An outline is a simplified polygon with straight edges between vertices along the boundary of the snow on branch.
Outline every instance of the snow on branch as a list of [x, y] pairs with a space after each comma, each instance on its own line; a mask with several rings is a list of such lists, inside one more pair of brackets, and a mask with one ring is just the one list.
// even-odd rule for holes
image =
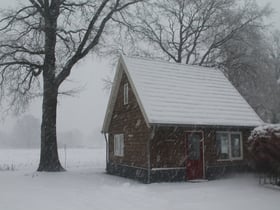
[[249, 140], [253, 140], [262, 139], [260, 138], [270, 139], [274, 137], [278, 138], [280, 142], [280, 124], [266, 124], [255, 128], [251, 133]]

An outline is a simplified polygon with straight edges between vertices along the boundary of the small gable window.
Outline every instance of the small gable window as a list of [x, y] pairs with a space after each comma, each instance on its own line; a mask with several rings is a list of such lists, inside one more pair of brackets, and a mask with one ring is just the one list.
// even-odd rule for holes
[[124, 154], [124, 134], [117, 134], [115, 135], [114, 136], [114, 155], [117, 156], [123, 156]]
[[128, 83], [125, 83], [124, 86], [124, 105], [127, 105], [128, 103]]
[[239, 160], [243, 158], [243, 153], [242, 155], [243, 150], [242, 145], [242, 137], [241, 132], [218, 132], [216, 133], [217, 151], [219, 159], [220, 160]]

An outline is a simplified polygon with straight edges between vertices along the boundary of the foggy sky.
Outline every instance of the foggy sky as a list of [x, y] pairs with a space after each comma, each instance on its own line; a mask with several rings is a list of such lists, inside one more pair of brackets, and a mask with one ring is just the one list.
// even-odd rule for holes
[[[88, 135], [101, 129], [109, 95], [108, 91], [104, 91], [104, 83], [102, 79], [108, 76], [113, 77], [114, 71], [113, 72], [114, 67], [110, 64], [110, 57], [102, 60], [89, 55], [85, 60], [84, 60], [74, 69], [65, 86], [77, 88], [82, 87], [82, 90], [77, 97], [66, 97], [59, 98], [58, 113], [57, 125], [58, 131], [62, 131], [76, 129], [80, 130], [84, 135]], [[261, 5], [263, 5], [270, 2], [272, 7], [275, 11], [272, 17], [273, 19], [273, 23], [280, 29], [280, 0], [256, 0]], [[41, 99], [37, 99], [32, 103], [27, 111], [27, 114], [33, 114], [36, 118], [41, 119]], [[4, 122], [0, 122], [0, 130], [10, 130], [16, 120], [16, 117], [10, 115]], [[17, 4], [14, 2], [22, 2], [24, 1], [6, 0], [1, 0], [0, 5], [2, 9]]]

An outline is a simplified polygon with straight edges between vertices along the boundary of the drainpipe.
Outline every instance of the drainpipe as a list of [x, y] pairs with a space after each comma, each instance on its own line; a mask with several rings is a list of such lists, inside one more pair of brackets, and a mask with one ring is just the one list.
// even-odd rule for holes
[[147, 149], [147, 165], [148, 171], [147, 184], [150, 184], [151, 182], [151, 154], [150, 156], [151, 150], [151, 141], [154, 137], [155, 133], [155, 128], [156, 127], [152, 126], [152, 129], [150, 137], [148, 138]]
[[106, 133], [104, 131], [103, 135], [104, 134], [106, 145], [106, 172], [108, 172], [108, 164], [109, 160], [108, 155], [108, 141]]

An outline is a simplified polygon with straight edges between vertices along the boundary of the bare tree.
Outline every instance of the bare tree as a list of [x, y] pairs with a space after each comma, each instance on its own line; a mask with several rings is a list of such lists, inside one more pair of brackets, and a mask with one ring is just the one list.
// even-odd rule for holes
[[277, 83], [279, 72], [279, 50], [277, 46], [277, 36], [274, 40], [275, 34], [271, 35], [266, 33], [258, 27], [251, 26], [236, 34], [234, 38], [221, 47], [221, 57], [219, 61], [219, 67], [223, 69], [228, 78], [262, 118], [264, 121], [274, 123], [279, 122], [280, 118], [279, 114], [280, 108], [280, 102], [279, 97], [280, 89]]
[[125, 27], [127, 31], [126, 35], [132, 39], [134, 43], [141, 42], [147, 43], [142, 51], [144, 55], [148, 48], [154, 57], [160, 57], [180, 63], [203, 65], [212, 65], [220, 58], [220, 47], [233, 38], [237, 32], [243, 30], [249, 25], [256, 25], [260, 24], [262, 18], [271, 11], [266, 7], [260, 10], [254, 2], [249, 0], [241, 2], [237, 0], [161, 0], [153, 1], [153, 0], [138, 6], [130, 15], [131, 18], [127, 19], [123, 18], [121, 22]]
[[278, 30], [274, 30], [268, 39], [269, 40], [271, 40], [269, 44], [269, 49], [270, 54], [269, 54], [271, 59], [272, 69], [274, 70], [275, 76], [278, 82], [279, 87], [280, 85], [280, 31]]
[[57, 99], [59, 92], [59, 87], [71, 73], [72, 68], [82, 59], [88, 54], [93, 51], [97, 51], [102, 44], [103, 37], [105, 36], [111, 19], [115, 14], [142, 0], [80, 0], [76, 1], [72, 0], [29, 0], [17, 10], [5, 11], [1, 13], [2, 17], [0, 21], [0, 71], [1, 100], [4, 97], [8, 100], [10, 105], [15, 105], [20, 104], [21, 107], [27, 104], [29, 100], [38, 95], [39, 82], [41, 76], [43, 82], [42, 93], [43, 98], [42, 111], [41, 138], [41, 153], [38, 171], [59, 171], [64, 170], [61, 165], [58, 157], [57, 148], [56, 122], [57, 106]]
[[[241, 1], [237, 0], [152, 0], [147, 3], [137, 5], [135, 11], [131, 12], [129, 20], [126, 18], [114, 20], [123, 26], [120, 32], [120, 36], [129, 41], [131, 45], [134, 45], [134, 50], [125, 46], [121, 49], [124, 53], [133, 54], [144, 56], [155, 57], [180, 63], [209, 66], [214, 66], [222, 69], [229, 79], [262, 117], [266, 121], [271, 121], [275, 122], [277, 117], [273, 117], [280, 111], [279, 90], [275, 78], [279, 78], [279, 70], [277, 70], [278, 76], [274, 76], [274, 69], [279, 68], [279, 53], [277, 47], [277, 39], [275, 39], [274, 47], [269, 50], [270, 43], [266, 42], [267, 37], [264, 32], [268, 28], [264, 23], [263, 19], [269, 16], [271, 9], [267, 6], [261, 8], [252, 0]], [[274, 68], [270, 65], [274, 63]]]

